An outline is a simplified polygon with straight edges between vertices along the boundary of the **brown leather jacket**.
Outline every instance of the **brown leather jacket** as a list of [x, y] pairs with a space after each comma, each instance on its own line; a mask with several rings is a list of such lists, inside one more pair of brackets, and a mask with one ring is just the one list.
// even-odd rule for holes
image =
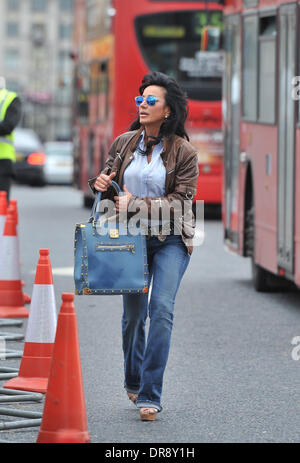
[[[176, 135], [164, 139], [164, 147], [161, 156], [166, 169], [165, 196], [161, 198], [154, 198], [148, 197], [140, 198], [136, 196], [132, 196], [127, 209], [136, 211], [143, 205], [147, 204], [149, 217], [151, 217], [151, 213], [158, 217], [160, 212], [166, 208], [170, 209], [171, 202], [181, 205], [181, 213], [177, 224], [175, 223], [175, 227], [179, 227], [180, 233], [190, 255], [193, 249], [194, 223], [194, 216], [192, 210], [192, 201], [196, 193], [198, 173], [198, 160], [197, 153], [194, 147], [184, 139]], [[105, 169], [101, 172], [108, 175], [112, 172], [116, 172], [116, 176], [112, 179], [122, 186], [124, 171], [133, 158], [137, 143], [143, 129], [143, 126], [138, 130], [124, 133], [115, 139], [109, 151]], [[101, 199], [112, 199], [116, 194], [113, 188], [109, 186], [108, 190], [101, 195]], [[97, 192], [93, 186], [97, 177], [95, 177], [89, 180], [89, 184], [93, 192]], [[177, 218], [179, 214], [174, 214]]]

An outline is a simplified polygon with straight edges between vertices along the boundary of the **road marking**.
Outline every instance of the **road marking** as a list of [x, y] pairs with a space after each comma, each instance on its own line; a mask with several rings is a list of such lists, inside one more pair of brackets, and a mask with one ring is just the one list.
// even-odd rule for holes
[[[66, 276], [73, 276], [74, 271], [74, 267], [60, 267], [56, 268], [53, 268], [52, 271], [53, 275]], [[33, 274], [37, 271], [32, 269], [31, 274]]]
[[73, 276], [74, 271], [74, 267], [61, 267], [57, 268], [53, 268], [52, 271], [53, 275], [68, 276]]

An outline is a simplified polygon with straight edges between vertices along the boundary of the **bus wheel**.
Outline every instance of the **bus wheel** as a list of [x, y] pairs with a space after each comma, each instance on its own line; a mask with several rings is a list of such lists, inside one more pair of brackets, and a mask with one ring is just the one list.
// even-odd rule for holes
[[252, 268], [252, 278], [255, 289], [259, 292], [280, 292], [288, 290], [294, 290], [294, 283], [278, 275], [276, 275], [264, 269], [254, 262], [253, 256], [251, 260]]
[[252, 255], [251, 260], [252, 279], [255, 290], [259, 292], [267, 292], [272, 291], [272, 285], [270, 285], [270, 281], [272, 277], [272, 275], [266, 270], [261, 267], [257, 264], [255, 263], [254, 258]]
[[254, 287], [257, 292], [273, 292], [280, 291], [291, 288], [292, 283], [284, 278], [274, 274], [258, 265], [255, 261], [255, 232], [254, 219], [255, 215], [254, 206], [246, 212], [245, 242], [246, 246], [246, 255], [251, 257], [251, 261], [252, 279]]

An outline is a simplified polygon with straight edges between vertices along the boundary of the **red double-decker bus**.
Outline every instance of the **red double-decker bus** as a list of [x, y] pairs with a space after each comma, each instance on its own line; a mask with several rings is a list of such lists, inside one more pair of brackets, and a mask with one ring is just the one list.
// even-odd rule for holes
[[281, 287], [283, 283], [294, 282], [299, 288], [300, 284], [300, 150], [299, 63], [299, 3], [281, 0], [226, 0], [224, 11], [225, 54], [223, 100], [224, 116], [224, 160], [225, 172], [223, 196], [223, 219], [225, 242], [230, 249], [243, 256], [251, 256], [253, 283], [259, 292]]
[[197, 148], [199, 156], [199, 176], [197, 194], [194, 200], [200, 199], [208, 203], [221, 205], [223, 164], [222, 112], [221, 107], [223, 53], [221, 49], [222, 26], [222, 0], [207, 1], [133, 0], [77, 0], [75, 4], [75, 32], [74, 36], [75, 50], [74, 105], [75, 182], [83, 192], [85, 203], [90, 204], [90, 192], [87, 185], [88, 178], [97, 175], [104, 166], [109, 146], [115, 137], [128, 130], [137, 113], [134, 100], [143, 76], [150, 71], [159, 71], [175, 78], [186, 92], [189, 100], [189, 113], [187, 128], [191, 143]]

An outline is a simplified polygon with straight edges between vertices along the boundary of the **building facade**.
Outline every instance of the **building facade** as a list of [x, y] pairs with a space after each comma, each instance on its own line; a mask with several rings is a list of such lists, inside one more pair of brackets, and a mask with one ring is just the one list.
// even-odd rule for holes
[[70, 56], [73, 49], [73, 32], [74, 0], [0, 0], [0, 75], [5, 77], [7, 88], [18, 92], [22, 98], [24, 106], [22, 122], [22, 126], [33, 128], [39, 134], [43, 141], [62, 139], [70, 139], [72, 135], [72, 89], [73, 61]]

